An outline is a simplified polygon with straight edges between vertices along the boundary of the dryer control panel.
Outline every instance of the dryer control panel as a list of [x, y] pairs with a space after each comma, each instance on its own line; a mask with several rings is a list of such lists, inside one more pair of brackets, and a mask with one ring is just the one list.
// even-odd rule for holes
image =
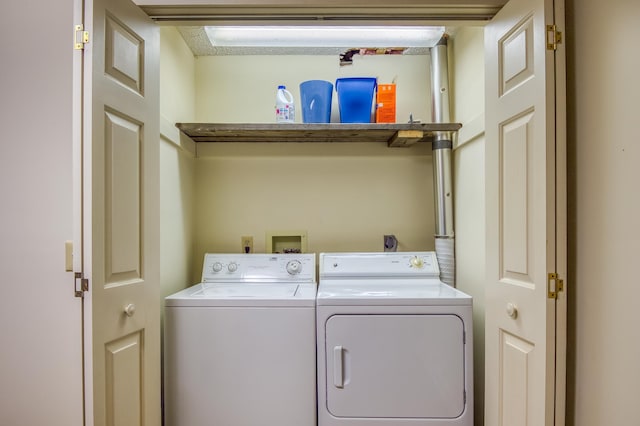
[[202, 282], [240, 282], [255, 283], [264, 282], [268, 283], [281, 282], [315, 283], [316, 265], [315, 254], [226, 254], [208, 253], [204, 256]]
[[435, 252], [387, 252], [379, 253], [320, 253], [320, 278], [379, 277], [405, 277], [438, 278], [440, 273]]

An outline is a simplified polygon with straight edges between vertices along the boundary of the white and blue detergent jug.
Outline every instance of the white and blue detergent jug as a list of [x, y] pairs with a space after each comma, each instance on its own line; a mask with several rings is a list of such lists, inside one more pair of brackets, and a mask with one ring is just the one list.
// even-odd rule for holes
[[276, 123], [295, 123], [295, 108], [293, 95], [288, 91], [284, 85], [280, 85], [277, 90], [276, 101]]

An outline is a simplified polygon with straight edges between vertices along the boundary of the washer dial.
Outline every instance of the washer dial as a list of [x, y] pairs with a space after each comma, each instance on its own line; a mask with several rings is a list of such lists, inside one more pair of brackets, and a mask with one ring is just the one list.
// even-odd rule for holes
[[290, 275], [294, 275], [299, 274], [302, 270], [302, 265], [300, 261], [298, 260], [292, 260], [288, 262], [286, 266], [286, 270]]
[[410, 262], [410, 266], [415, 268], [420, 269], [424, 267], [424, 260], [417, 256], [415, 256], [411, 258]]

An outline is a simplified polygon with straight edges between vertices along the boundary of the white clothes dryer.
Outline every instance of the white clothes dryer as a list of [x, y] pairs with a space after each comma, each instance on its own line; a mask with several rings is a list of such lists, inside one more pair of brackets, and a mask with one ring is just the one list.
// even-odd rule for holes
[[259, 426], [268, 425], [291, 426], [314, 426], [316, 422], [315, 316], [316, 272], [315, 254], [205, 254], [202, 282], [165, 298], [165, 386], [165, 425], [170, 426]]
[[320, 255], [320, 274], [317, 304], [318, 426], [473, 426], [472, 298], [440, 281], [437, 261], [434, 252], [387, 252], [383, 253], [324, 253]]

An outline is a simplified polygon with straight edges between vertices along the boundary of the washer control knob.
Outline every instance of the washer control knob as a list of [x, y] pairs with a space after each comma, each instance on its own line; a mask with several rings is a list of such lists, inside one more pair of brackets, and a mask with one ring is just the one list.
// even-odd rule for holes
[[222, 271], [223, 267], [222, 263], [218, 262], [215, 262], [212, 266], [213, 273], [214, 272], [218, 272]]
[[411, 267], [417, 268], [420, 269], [424, 267], [424, 260], [417, 256], [415, 256], [411, 258], [410, 263]]
[[238, 270], [238, 264], [235, 262], [230, 262], [227, 267], [228, 271], [232, 273]]
[[296, 260], [292, 260], [287, 263], [286, 268], [287, 272], [291, 275], [295, 275], [300, 273], [302, 269], [302, 265], [300, 261]]

